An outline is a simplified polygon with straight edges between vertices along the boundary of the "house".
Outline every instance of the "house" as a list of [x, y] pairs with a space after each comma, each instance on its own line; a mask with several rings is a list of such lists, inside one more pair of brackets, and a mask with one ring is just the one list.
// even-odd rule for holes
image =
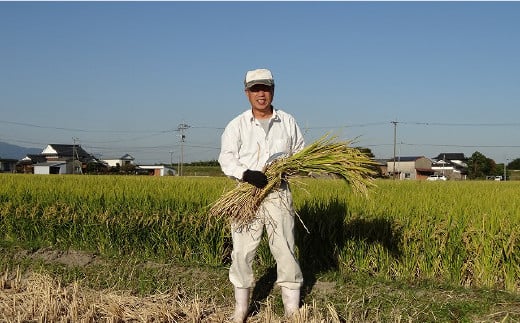
[[387, 160], [385, 159], [375, 159], [376, 165], [378, 169], [378, 175], [376, 176], [381, 176], [385, 177], [388, 176]]
[[46, 158], [42, 155], [30, 154], [25, 157], [17, 162], [17, 172], [26, 174], [30, 174], [34, 173], [34, 167], [33, 165], [46, 162]]
[[0, 159], [0, 173], [11, 173], [15, 172], [17, 160], [15, 159]]
[[44, 148], [41, 154], [46, 157], [47, 161], [62, 160], [69, 160], [73, 159], [78, 160], [89, 161], [95, 158], [90, 154], [85, 151], [80, 145], [60, 144], [50, 144], [45, 148]]
[[136, 168], [144, 170], [148, 170], [149, 175], [158, 176], [162, 176], [175, 175], [176, 171], [172, 168], [162, 165], [140, 165]]
[[440, 153], [438, 156], [433, 158], [432, 169], [434, 170], [435, 174], [444, 175], [449, 179], [466, 179], [467, 175], [467, 169], [468, 167], [467, 162], [468, 158], [465, 157], [463, 153]]
[[36, 174], [46, 174], [44, 175], [53, 174], [71, 174], [71, 167], [66, 167], [68, 166], [66, 161], [57, 161], [53, 162], [46, 162], [40, 163], [33, 165], [33, 173]]
[[89, 163], [99, 163], [99, 161], [93, 156], [84, 150], [80, 145], [60, 144], [49, 144], [43, 149], [41, 154], [37, 155], [29, 155], [18, 162], [18, 167], [22, 172], [27, 173], [31, 172], [35, 174], [77, 174], [82, 173]]
[[103, 161], [107, 163], [109, 167], [121, 167], [131, 165], [135, 165], [135, 158], [128, 154], [126, 154], [118, 158], [111, 158], [103, 159]]
[[400, 179], [426, 179], [430, 175], [434, 173], [431, 167], [433, 162], [430, 159], [423, 156], [400, 156], [387, 160], [387, 168], [388, 176], [393, 177]]

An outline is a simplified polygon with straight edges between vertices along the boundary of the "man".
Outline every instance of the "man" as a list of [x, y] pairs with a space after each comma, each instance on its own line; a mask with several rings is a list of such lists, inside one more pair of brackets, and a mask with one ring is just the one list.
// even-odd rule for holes
[[[221, 151], [218, 160], [224, 173], [229, 176], [241, 181], [247, 182], [259, 188], [265, 187], [268, 182], [266, 175], [262, 171], [271, 156], [283, 154], [290, 155], [304, 148], [304, 140], [300, 129], [295, 120], [290, 114], [274, 108], [272, 104], [275, 86], [272, 74], [268, 69], [256, 69], [246, 73], [244, 84], [245, 92], [251, 107], [228, 123], [222, 135], [221, 142]], [[281, 288], [283, 302], [286, 316], [290, 316], [299, 310], [300, 290], [303, 283], [302, 273], [294, 253], [294, 224], [295, 219], [291, 193], [288, 186], [285, 182], [281, 188], [270, 192], [261, 205], [254, 221], [245, 229], [240, 230], [237, 225], [231, 224], [233, 246], [231, 267], [229, 273], [229, 279], [234, 286], [235, 300], [234, 322], [243, 322], [248, 314], [250, 292], [254, 282], [252, 263], [264, 229], [268, 235], [269, 246], [277, 265], [277, 283]]]

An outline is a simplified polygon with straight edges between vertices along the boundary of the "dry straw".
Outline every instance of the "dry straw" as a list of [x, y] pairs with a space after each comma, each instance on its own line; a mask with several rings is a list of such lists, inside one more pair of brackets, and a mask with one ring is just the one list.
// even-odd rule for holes
[[352, 140], [338, 141], [336, 136], [325, 135], [292, 156], [278, 158], [265, 167], [264, 171], [268, 179], [268, 183], [263, 189], [259, 189], [248, 183], [241, 182], [233, 189], [226, 193], [213, 204], [210, 210], [210, 215], [218, 217], [226, 216], [241, 229], [247, 228], [256, 215], [262, 201], [271, 191], [279, 188], [284, 179], [291, 185], [299, 183], [295, 179], [300, 176], [335, 176], [344, 179], [346, 183], [352, 187], [355, 192], [367, 195], [368, 189], [374, 185], [373, 180], [375, 161], [358, 148], [351, 147]]
[[[26, 278], [21, 278], [21, 273], [17, 272], [16, 281], [8, 278], [9, 273], [0, 274], [3, 283], [0, 287], [0, 322], [137, 322], [147, 323], [156, 322], [227, 322], [233, 310], [231, 304], [226, 301], [218, 303], [213, 299], [201, 299], [197, 294], [193, 295], [188, 293], [179, 286], [167, 293], [158, 293], [146, 296], [135, 296], [132, 291], [93, 290], [84, 286], [77, 281], [67, 285], [62, 285], [58, 279], [53, 278], [49, 275], [32, 272], [25, 273]], [[328, 322], [340, 322], [338, 312], [331, 306], [327, 305], [328, 312], [322, 311], [313, 299], [312, 305], [304, 304], [300, 309], [299, 313], [289, 320], [283, 319], [276, 315], [275, 307], [270, 300], [272, 296], [266, 300], [265, 311], [254, 316], [248, 318], [248, 322], [266, 323], [299, 322], [317, 323]]]

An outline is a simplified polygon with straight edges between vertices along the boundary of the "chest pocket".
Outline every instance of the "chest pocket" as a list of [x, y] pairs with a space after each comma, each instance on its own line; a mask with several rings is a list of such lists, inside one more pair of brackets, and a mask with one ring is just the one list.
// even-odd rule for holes
[[273, 141], [273, 145], [272, 147], [273, 151], [271, 151], [271, 154], [282, 152], [282, 153], [291, 154], [291, 149], [290, 140], [287, 138], [283, 139], [276, 139]]

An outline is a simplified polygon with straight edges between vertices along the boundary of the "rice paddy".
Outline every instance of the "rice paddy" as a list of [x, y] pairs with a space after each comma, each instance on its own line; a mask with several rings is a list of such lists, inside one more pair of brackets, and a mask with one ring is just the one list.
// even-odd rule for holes
[[[516, 182], [489, 182], [467, 181], [461, 182], [377, 181], [366, 197], [355, 193], [340, 179], [301, 179], [302, 185], [294, 188], [294, 204], [300, 220], [297, 227], [297, 252], [303, 269], [318, 272], [332, 271], [345, 278], [361, 274], [381, 280], [411, 282], [432, 281], [464, 288], [484, 288], [519, 293], [520, 284], [520, 206], [518, 200], [520, 185]], [[48, 248], [63, 250], [78, 250], [106, 257], [128, 257], [159, 262], [176, 262], [188, 265], [224, 268], [229, 264], [230, 238], [227, 220], [208, 216], [210, 205], [236, 184], [224, 177], [202, 178], [107, 176], [44, 176], [0, 174], [0, 245], [4, 248], [18, 247], [33, 250]], [[267, 267], [274, 263], [266, 244], [262, 243], [258, 252], [257, 265]], [[0, 273], [13, 272], [10, 262], [1, 262]], [[334, 307], [340, 314], [330, 311], [328, 316], [347, 315]]]

